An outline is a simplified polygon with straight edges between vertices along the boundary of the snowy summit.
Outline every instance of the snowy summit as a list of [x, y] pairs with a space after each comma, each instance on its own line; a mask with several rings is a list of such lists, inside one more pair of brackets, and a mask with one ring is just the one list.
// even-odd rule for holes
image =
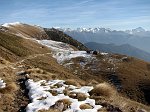
[[19, 22], [14, 22], [12, 23], [6, 23], [1, 26], [8, 27], [18, 25], [22, 24]]

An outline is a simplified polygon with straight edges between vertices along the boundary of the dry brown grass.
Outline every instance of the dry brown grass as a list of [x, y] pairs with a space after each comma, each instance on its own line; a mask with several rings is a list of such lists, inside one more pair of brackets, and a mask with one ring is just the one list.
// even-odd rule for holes
[[63, 103], [64, 107], [63, 106], [63, 111], [65, 111], [65, 110], [69, 108], [67, 107], [70, 107], [72, 102], [68, 99], [61, 99], [63, 100], [59, 100], [55, 103], [56, 105], [60, 103]]
[[138, 110], [142, 109], [147, 111], [148, 112], [150, 111], [150, 107], [147, 106], [140, 103], [134, 101], [118, 95], [110, 99], [112, 100], [111, 103], [111, 104], [116, 105], [117, 105], [123, 110], [126, 112], [126, 111], [130, 111], [133, 112], [131, 111], [135, 112], [134, 111], [137, 112], [138, 112]]
[[0, 94], [1, 98], [0, 96], [0, 108], [2, 112], [6, 111], [7, 112], [11, 112], [16, 111], [12, 106], [13, 103], [15, 99], [14, 99], [13, 95], [8, 93], [9, 94]]
[[99, 112], [108, 112], [106, 108], [102, 108], [97, 111]]
[[77, 94], [76, 98], [80, 101], [82, 101], [86, 100], [87, 97], [88, 99], [88, 96], [83, 93], [77, 93]]
[[50, 109], [48, 110], [40, 110], [37, 112], [61, 112], [57, 109]]
[[35, 81], [46, 79], [44, 80], [50, 80], [54, 79], [52, 80], [56, 79], [57, 75], [58, 74], [51, 73], [46, 71], [39, 68], [31, 68], [33, 69], [29, 69], [25, 70], [25, 73], [28, 74], [28, 78], [35, 79]]
[[56, 86], [58, 88], [62, 87], [64, 85], [62, 84], [58, 84], [58, 83], [53, 86]]
[[69, 93], [67, 93], [69, 97], [76, 99], [79, 99], [77, 100], [82, 101], [87, 100], [85, 99], [89, 97], [83, 93], [71, 92]]
[[87, 104], [81, 104], [79, 108], [83, 110], [86, 109], [92, 109], [93, 107], [91, 105]]
[[5, 94], [11, 93], [18, 90], [18, 89], [17, 85], [13, 82], [9, 82], [7, 83], [6, 81], [6, 87], [4, 88], [0, 88], [0, 93]]
[[9, 63], [9, 62], [4, 59], [1, 57], [0, 58], [0, 64], [5, 65]]
[[74, 85], [75, 86], [80, 87], [80, 84], [74, 79], [67, 79], [65, 82], [66, 85]]
[[48, 38], [47, 34], [43, 31], [41, 31], [41, 29], [37, 27], [25, 24], [21, 25], [17, 25], [9, 27], [8, 31], [15, 34], [19, 32], [21, 34], [22, 34], [23, 37], [32, 38], [43, 39], [47, 39]]
[[97, 85], [99, 82], [95, 80], [91, 80], [87, 82], [87, 85], [90, 86]]
[[145, 112], [149, 112], [150, 111], [150, 107], [147, 106], [137, 102], [131, 100], [127, 98], [121, 96], [117, 93], [116, 95], [109, 97], [101, 96], [97, 96], [91, 97], [91, 98], [96, 100], [96, 103], [99, 105], [101, 105], [105, 108], [101, 108], [100, 111], [97, 112], [108, 112], [103, 110], [108, 109], [110, 109], [109, 105], [113, 105], [111, 106], [116, 107], [118, 108], [124, 112], [140, 112], [137, 110], [141, 110], [142, 109], [147, 111]]
[[64, 95], [66, 95], [66, 96], [70, 94], [68, 93], [70, 93], [68, 89], [67, 88], [63, 90]]
[[116, 95], [117, 92], [116, 91], [110, 84], [106, 83], [101, 83], [97, 85], [96, 85], [92, 91], [91, 89], [90, 93], [89, 91], [90, 95], [100, 96], [111, 97], [115, 95]]
[[38, 44], [38, 43], [31, 40], [22, 38], [5, 32], [0, 32], [0, 52], [1, 52], [0, 56], [5, 59], [12, 62], [19, 60], [21, 56], [22, 57], [28, 56], [30, 55], [43, 53], [52, 52], [46, 47], [42, 48], [42, 45]]
[[75, 92], [71, 92], [67, 95], [72, 98], [76, 98], [77, 94]]
[[[29, 59], [25, 61], [25, 65], [26, 64], [33, 66], [35, 68], [39, 68], [51, 74], [51, 76], [49, 75], [53, 80], [54, 79], [64, 79], [62, 80], [66, 79], [73, 78], [80, 81], [82, 80], [80, 79], [76, 76], [73, 75], [72, 72], [62, 66], [58, 64], [56, 60], [54, 58], [53, 59], [51, 54], [47, 54], [47, 55], [36, 57], [33, 59]], [[48, 80], [49, 79], [44, 76], [48, 76], [47, 74], [43, 74], [42, 73], [41, 78]], [[34, 78], [36, 78], [35, 76]]]
[[146, 102], [144, 101], [145, 97], [144, 99], [144, 94], [141, 92], [140, 87], [141, 85], [141, 87], [145, 85], [150, 82], [150, 73], [149, 66], [148, 68], [149, 63], [147, 63], [141, 60], [136, 59], [132, 59], [132, 61], [124, 63], [119, 63], [115, 66], [118, 66], [117, 73], [117, 74], [119, 78], [122, 82], [123, 92], [125, 94], [132, 99], [136, 101], [138, 101], [146, 104]]
[[57, 96], [58, 94], [59, 93], [55, 90], [49, 90], [49, 91], [53, 96]]
[[65, 105], [70, 106], [72, 102], [68, 99], [64, 99], [56, 101], [59, 102], [63, 102], [63, 104], [67, 104]]
[[45, 72], [41, 69], [37, 68], [33, 68], [31, 69], [27, 69], [25, 72], [29, 74], [31, 73], [35, 73], [44, 74], [47, 72]]

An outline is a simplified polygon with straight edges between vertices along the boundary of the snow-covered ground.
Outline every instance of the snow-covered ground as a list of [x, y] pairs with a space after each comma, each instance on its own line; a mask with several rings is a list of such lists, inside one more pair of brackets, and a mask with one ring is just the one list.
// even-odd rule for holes
[[6, 87], [6, 83], [0, 78], [0, 88], [5, 88]]
[[73, 58], [79, 57], [92, 58], [92, 55], [91, 54], [87, 54], [86, 51], [74, 51], [68, 44], [61, 42], [54, 41], [50, 40], [37, 40], [38, 42], [39, 43], [48, 47], [53, 51], [53, 57], [57, 59], [58, 63], [61, 63], [67, 60], [69, 60]]
[[19, 22], [16, 22], [12, 23], [6, 23], [1, 26], [8, 27], [15, 25], [18, 25], [22, 23]]
[[[95, 101], [94, 99], [86, 98], [85, 100], [81, 101], [77, 100], [79, 99], [74, 99], [64, 94], [64, 90], [69, 90], [69, 92], [83, 93], [88, 96], [89, 96], [88, 92], [92, 90], [94, 88], [91, 86], [87, 86], [79, 87], [81, 88], [71, 85], [66, 85], [64, 80], [53, 80], [47, 81], [43, 80], [36, 82], [32, 81], [34, 80], [29, 79], [26, 83], [26, 85], [29, 90], [29, 96], [32, 101], [26, 108], [26, 111], [29, 112], [36, 112], [43, 109], [48, 110], [51, 106], [55, 105], [56, 102], [60, 100], [67, 99], [71, 102], [70, 108], [69, 106], [64, 112], [95, 112], [103, 106], [99, 105], [95, 105]], [[85, 110], [80, 109], [80, 105], [82, 104], [88, 104], [94, 108], [90, 109], [83, 109]], [[54, 95], [50, 92], [52, 91], [56, 91], [57, 93], [58, 94]], [[55, 85], [57, 85], [62, 85], [59, 87]]]
[[61, 42], [59, 42], [51, 40], [37, 40], [38, 42], [39, 43], [48, 47], [54, 51], [74, 51], [68, 44]]

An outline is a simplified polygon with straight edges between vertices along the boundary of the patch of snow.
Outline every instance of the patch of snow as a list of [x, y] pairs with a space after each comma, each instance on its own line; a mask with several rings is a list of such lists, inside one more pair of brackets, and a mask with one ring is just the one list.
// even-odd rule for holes
[[108, 55], [108, 53], [102, 52], [99, 54], [104, 55]]
[[61, 63], [67, 60], [69, 60], [73, 58], [80, 57], [91, 58], [91, 54], [87, 54], [87, 52], [85, 51], [75, 51], [67, 44], [62, 42], [58, 42], [50, 40], [37, 40], [38, 42], [39, 43], [48, 47], [53, 51], [53, 57], [57, 59], [58, 63]]
[[6, 87], [6, 83], [0, 78], [0, 88], [5, 88]]
[[16, 22], [12, 23], [6, 23], [1, 26], [8, 27], [21, 24], [20, 22]]
[[51, 40], [37, 40], [37, 42], [48, 47], [54, 51], [73, 51], [73, 50], [68, 44], [61, 42], [59, 42]]
[[90, 96], [88, 92], [89, 92], [94, 88], [91, 86], [85, 86], [81, 87], [82, 88], [72, 90], [72, 92], [78, 92], [86, 94], [84, 95]]
[[[71, 98], [68, 96], [67, 95], [65, 96], [63, 92], [66, 89], [64, 88], [69, 88], [70, 90], [70, 92], [77, 92], [84, 93], [86, 95], [90, 95], [87, 93], [93, 89], [93, 87], [89, 86], [84, 86], [80, 88], [77, 87], [72, 85], [67, 85], [63, 83], [66, 81], [62, 80], [53, 80], [47, 81], [43, 80], [36, 82], [32, 81], [34, 80], [29, 79], [26, 83], [27, 88], [29, 89], [29, 96], [32, 101], [31, 104], [30, 102], [26, 108], [26, 111], [29, 112], [36, 112], [43, 109], [47, 110], [57, 102], [58, 100], [67, 99], [72, 102], [69, 108], [63, 112], [95, 112], [103, 106], [99, 105], [95, 105], [95, 101], [96, 100], [87, 98], [86, 100], [82, 101], [78, 101], [78, 99], [75, 99]], [[94, 107], [92, 108], [94, 109], [88, 109], [82, 110], [79, 108], [81, 104], [84, 104], [87, 103]], [[55, 96], [52, 95], [50, 91], [51, 90], [53, 90], [57, 92], [57, 95]], [[63, 86], [60, 87], [54, 88], [51, 86], [55, 86], [55, 84], [59, 84]]]
[[84, 70], [86, 63], [87, 65], [87, 62], [82, 61], [81, 60], [80, 65]]
[[65, 51], [67, 52], [63, 51], [65, 52], [55, 52], [53, 56], [53, 57], [57, 59], [58, 63], [61, 63], [67, 60], [69, 60], [73, 58], [82, 57], [87, 58], [91, 58], [91, 54], [87, 54], [86, 51]]

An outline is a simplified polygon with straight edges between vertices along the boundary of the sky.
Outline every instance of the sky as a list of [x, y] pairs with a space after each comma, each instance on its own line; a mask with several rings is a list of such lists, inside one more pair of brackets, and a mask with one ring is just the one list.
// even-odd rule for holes
[[119, 30], [134, 29], [132, 28], [142, 27], [146, 29], [146, 30], [150, 30], [150, 0], [0, 0], [0, 24], [14, 22], [21, 22], [23, 23], [39, 25], [43, 27], [52, 27], [73, 28], [82, 27], [87, 28], [102, 27], [114, 29]]

